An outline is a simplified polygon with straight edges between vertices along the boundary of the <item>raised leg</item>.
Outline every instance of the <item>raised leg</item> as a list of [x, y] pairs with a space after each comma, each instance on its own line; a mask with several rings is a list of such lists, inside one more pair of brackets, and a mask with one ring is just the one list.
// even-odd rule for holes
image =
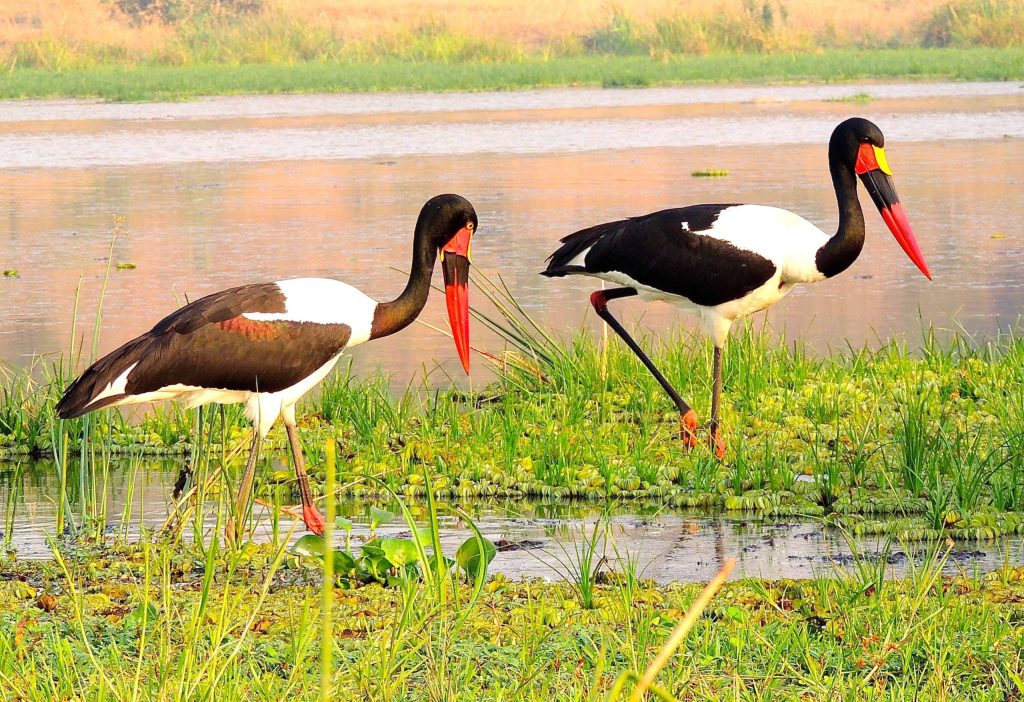
[[622, 339], [648, 369], [672, 400], [680, 414], [680, 439], [689, 449], [696, 445], [697, 416], [695, 411], [688, 405], [655, 365], [607, 308], [607, 301], [636, 295], [637, 291], [632, 288], [615, 288], [608, 290], [595, 291], [591, 296], [591, 302], [596, 312]]
[[243, 530], [244, 521], [251, 495], [255, 472], [256, 463], [262, 442], [262, 437], [259, 430], [255, 427], [253, 441], [250, 448], [250, 452], [237, 495], [233, 518], [228, 520], [225, 530], [225, 535], [228, 541], [234, 543], [236, 538], [240, 536]]
[[[307, 528], [315, 534], [322, 536], [325, 530], [324, 520], [314, 504], [308, 478], [304, 465], [304, 460], [299, 436], [293, 419], [285, 418], [285, 425], [291, 449], [302, 502], [303, 517]], [[329, 495], [328, 499], [333, 499]]]
[[720, 405], [722, 385], [722, 357], [723, 349], [716, 345], [714, 349], [713, 374], [713, 389], [711, 410], [710, 437], [710, 448], [720, 460], [724, 457], [725, 445], [720, 433]]

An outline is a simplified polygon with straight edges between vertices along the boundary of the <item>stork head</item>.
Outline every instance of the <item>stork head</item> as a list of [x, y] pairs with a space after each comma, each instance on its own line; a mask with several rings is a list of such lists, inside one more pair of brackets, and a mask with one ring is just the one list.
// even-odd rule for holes
[[468, 286], [471, 240], [477, 228], [478, 220], [475, 210], [468, 200], [456, 194], [445, 194], [432, 197], [421, 210], [417, 231], [426, 231], [431, 249], [440, 253], [450, 325], [458, 354], [465, 371], [469, 373], [469, 319]]
[[830, 143], [830, 154], [849, 167], [861, 180], [886, 224], [905, 253], [930, 281], [931, 274], [921, 252], [906, 215], [895, 189], [884, 149], [884, 135], [874, 123], [862, 118], [850, 118], [838, 125], [832, 135]]

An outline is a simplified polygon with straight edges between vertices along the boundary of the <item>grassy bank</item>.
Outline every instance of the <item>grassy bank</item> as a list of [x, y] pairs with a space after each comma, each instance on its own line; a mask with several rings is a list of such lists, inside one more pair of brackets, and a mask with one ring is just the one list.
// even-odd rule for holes
[[[346, 494], [369, 495], [380, 491], [363, 480], [369, 474], [400, 495], [423, 495], [422, 469], [430, 469], [440, 498], [532, 496], [590, 500], [652, 498], [669, 505], [749, 511], [763, 514], [819, 516], [859, 534], [886, 533], [908, 538], [988, 538], [1024, 531], [1024, 340], [1015, 335], [981, 344], [960, 338], [941, 344], [927, 335], [919, 352], [892, 343], [878, 350], [849, 350], [822, 357], [760, 331], [737, 332], [725, 353], [723, 416], [728, 451], [724, 461], [715, 460], [704, 446], [685, 452], [678, 441], [678, 420], [658, 385], [621, 344], [611, 343], [605, 352], [585, 335], [566, 341], [552, 340], [521, 318], [504, 329], [508, 337], [518, 337], [520, 349], [498, 359], [500, 380], [479, 392], [420, 390], [393, 397], [384, 377], [359, 380], [343, 372], [327, 380], [320, 394], [300, 404], [300, 423], [317, 491], [325, 481], [324, 440], [337, 442], [342, 459], [336, 477]], [[248, 427], [238, 406], [206, 412], [200, 429], [196, 413], [163, 406], [135, 423], [114, 410], [70, 422], [56, 422], [51, 411], [64, 380], [33, 382], [20, 373], [7, 381], [0, 404], [0, 446], [7, 456], [52, 456], [65, 476], [69, 462], [82, 458], [88, 471], [98, 471], [110, 457], [192, 453], [191, 436], [218, 456], [232, 447], [247, 445]], [[648, 340], [656, 360], [703, 417], [708, 417], [710, 349], [702, 339], [682, 338], [663, 344]], [[275, 476], [261, 487], [268, 496], [290, 487], [290, 476]], [[269, 451], [284, 452], [284, 432], [279, 425], [270, 435]]]
[[1024, 48], [1018, 48], [833, 50], [819, 53], [770, 54], [725, 54], [661, 60], [647, 56], [589, 56], [543, 59], [534, 58], [498, 63], [381, 60], [377, 61], [314, 61], [288, 65], [267, 64], [162, 66], [158, 65], [116, 66], [103, 65], [58, 71], [26, 67], [0, 73], [0, 98], [93, 97], [115, 100], [163, 100], [222, 94], [288, 93], [415, 90], [435, 91], [505, 89], [564, 86], [628, 87], [725, 82], [827, 82], [878, 79], [1010, 80], [1024, 78]]
[[736, 81], [825, 81], [892, 78], [1013, 79], [1024, 77], [1024, 0], [929, 0], [901, 9], [884, 0], [865, 0], [853, 14], [838, 0], [732, 0], [716, 3], [692, 0], [670, 6], [655, 0], [638, 0], [625, 7], [598, 5], [592, 0], [577, 0], [567, 6], [522, 8], [509, 0], [495, 0], [485, 5], [452, 0], [439, 10], [405, 0], [389, 0], [384, 4], [319, 0], [309, 3], [275, 0], [38, 0], [37, 7], [0, 11], [0, 97], [98, 97], [123, 100], [174, 99], [213, 94], [393, 90], [473, 90], [578, 85], [629, 86]]
[[[646, 668], [697, 595], [700, 586], [654, 586], [632, 567], [592, 585], [586, 601], [577, 585], [489, 579], [475, 599], [472, 585], [463, 583], [438, 590], [415, 578], [393, 588], [373, 583], [355, 590], [323, 589], [319, 563], [295, 560], [267, 546], [221, 551], [154, 544], [113, 550], [64, 552], [58, 562], [10, 564], [0, 577], [0, 700], [117, 699], [313, 700], [318, 699], [494, 701], [559, 700], [625, 700], [633, 686], [627, 680]], [[659, 700], [870, 699], [1010, 700], [1024, 693], [1024, 569], [1005, 569], [985, 576], [944, 578], [937, 574], [945, 555], [940, 547], [902, 581], [884, 580], [884, 564], [865, 563], [850, 573], [808, 581], [738, 581], [726, 585], [656, 680]]]

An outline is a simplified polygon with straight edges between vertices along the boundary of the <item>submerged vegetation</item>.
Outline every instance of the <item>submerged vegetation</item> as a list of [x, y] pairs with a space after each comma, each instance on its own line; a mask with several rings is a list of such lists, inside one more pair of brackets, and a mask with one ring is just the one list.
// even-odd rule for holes
[[488, 32], [478, 31], [482, 16], [451, 11], [442, 20], [396, 0], [389, 22], [375, 14], [360, 25], [358, 8], [325, 7], [323, 11], [267, 1], [190, 0], [95, 2], [81, 0], [79, 23], [66, 16], [68, 9], [0, 12], [0, 97], [89, 96], [131, 100], [164, 99], [223, 93], [401, 90], [470, 90], [565, 85], [633, 86], [690, 82], [761, 80], [844, 80], [891, 77], [922, 77], [968, 79], [1014, 79], [1023, 77], [1024, 0], [955, 0], [929, 3], [891, 23], [874, 21], [895, 15], [891, 3], [878, 3], [877, 12], [848, 13], [839, 4], [829, 13], [812, 3], [746, 0], [710, 5], [695, 1], [672, 11], [647, 6], [635, 13], [616, 7], [595, 12], [591, 20], [537, 17], [499, 4], [492, 12], [506, 11], [511, 29], [503, 33], [488, 20]]

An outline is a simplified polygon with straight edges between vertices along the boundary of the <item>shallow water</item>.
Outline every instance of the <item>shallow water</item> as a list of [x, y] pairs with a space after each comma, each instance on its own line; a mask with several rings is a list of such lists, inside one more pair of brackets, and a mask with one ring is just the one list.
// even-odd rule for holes
[[[108, 249], [116, 228], [113, 259], [138, 266], [113, 272], [106, 291], [100, 348], [104, 352], [145, 330], [182, 300], [245, 282], [311, 275], [340, 277], [381, 298], [401, 289], [413, 222], [421, 202], [437, 192], [456, 191], [472, 199], [480, 213], [481, 230], [474, 244], [474, 263], [488, 274], [500, 273], [528, 310], [558, 330], [596, 324], [585, 298], [594, 285], [583, 280], [545, 280], [536, 274], [560, 236], [592, 223], [689, 203], [735, 201], [775, 204], [794, 210], [829, 231], [837, 220], [824, 147], [834, 123], [851, 114], [865, 115], [883, 126], [898, 189], [936, 279], [932, 284], [921, 277], [870, 210], [866, 249], [854, 267], [835, 280], [799, 288], [769, 313], [769, 321], [820, 350], [897, 336], [914, 344], [927, 324], [989, 336], [1017, 322], [1023, 286], [1024, 91], [1019, 83], [928, 83], [825, 86], [671, 88], [632, 90], [564, 90], [432, 95], [408, 94], [231, 97], [170, 104], [107, 104], [84, 101], [0, 102], [0, 269], [18, 269], [19, 278], [0, 278], [0, 358], [14, 365], [69, 349], [76, 286], [81, 278], [78, 334], [91, 336]], [[428, 371], [436, 383], [460, 374], [451, 341], [423, 326], [413, 326], [400, 337], [352, 350], [359, 371], [385, 366], [398, 384]], [[622, 302], [627, 318], [662, 332], [683, 321], [670, 307]], [[689, 174], [700, 168], [729, 169], [727, 179], [697, 179]], [[443, 304], [433, 300], [423, 319], [445, 327]], [[491, 350], [496, 343], [477, 328], [473, 342]], [[866, 103], [840, 101], [863, 92], [876, 98]], [[488, 380], [480, 362], [473, 379]]]
[[[813, 521], [761, 519], [735, 513], [712, 514], [664, 509], [650, 501], [636, 501], [619, 506], [598, 552], [607, 558], [602, 571], [622, 571], [625, 561], [632, 561], [640, 575], [660, 582], [708, 580], [729, 557], [739, 559], [733, 577], [800, 578], [836, 576], [870, 564], [883, 562], [888, 577], [901, 577], [924, 562], [931, 548], [925, 544], [889, 544], [880, 536], [849, 541], [843, 534]], [[601, 514], [601, 505], [514, 500], [475, 500], [458, 505], [471, 516], [483, 534], [500, 546], [491, 570], [513, 577], [538, 577], [553, 580], [567, 578]], [[50, 558], [51, 551], [47, 539], [55, 530], [57, 475], [51, 463], [29, 464], [0, 463], [0, 502], [10, 510], [3, 526], [10, 529], [19, 558]], [[107, 533], [137, 539], [141, 525], [153, 530], [164, 524], [179, 463], [174, 461], [135, 463], [112, 463], [107, 481]], [[944, 569], [945, 574], [988, 572], [1005, 564], [1024, 565], [1024, 537], [1011, 537], [987, 542], [963, 542], [956, 544]], [[468, 526], [450, 511], [451, 505], [442, 505], [442, 549], [450, 556], [472, 533]], [[338, 505], [339, 513], [353, 520], [352, 542], [355, 549], [368, 536], [367, 503], [348, 499]], [[274, 540], [274, 510], [257, 505], [252, 537], [261, 542]], [[85, 501], [77, 475], [70, 475], [69, 514], [81, 525]], [[286, 515], [279, 515], [278, 538], [294, 541], [304, 533], [302, 524]], [[378, 530], [379, 536], [410, 536], [407, 525], [400, 518]], [[205, 539], [217, 528], [214, 508], [201, 525]], [[121, 522], [132, 478], [135, 482], [128, 520]], [[184, 532], [187, 539], [194, 532], [190, 521]]]

